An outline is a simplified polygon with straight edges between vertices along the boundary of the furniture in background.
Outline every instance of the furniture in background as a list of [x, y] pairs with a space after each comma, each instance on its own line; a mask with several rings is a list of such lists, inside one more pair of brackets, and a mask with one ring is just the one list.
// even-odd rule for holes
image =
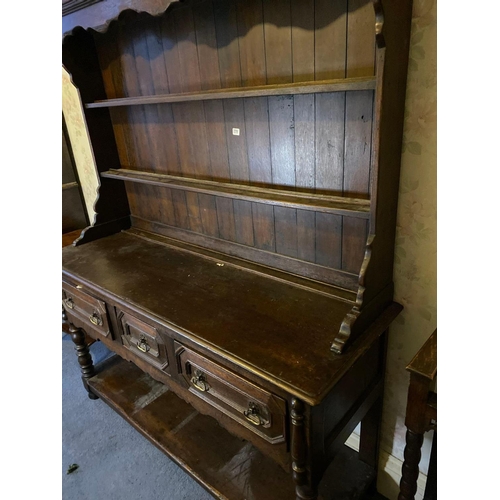
[[83, 195], [80, 186], [71, 146], [63, 114], [62, 123], [62, 236], [62, 247], [67, 246], [77, 239], [83, 229], [89, 225], [89, 222], [83, 199]]
[[[95, 222], [72, 247], [63, 248], [63, 303], [88, 396], [101, 398], [219, 499], [316, 499], [320, 489], [330, 498], [356, 498], [376, 482], [388, 326], [403, 308], [393, 301], [393, 259], [405, 91], [412, 6], [410, 0], [213, 0], [176, 2], [165, 0], [126, 1], [104, 0], [63, 16], [63, 62], [80, 92], [100, 180]], [[84, 333], [103, 342], [118, 355], [96, 374]], [[345, 450], [344, 441], [361, 421], [359, 454]], [[336, 459], [342, 482], [325, 472]]]
[[[398, 500], [414, 500], [417, 489], [417, 481], [419, 473], [419, 464], [421, 457], [421, 449], [425, 432], [432, 430], [437, 431], [437, 394], [432, 389], [434, 385], [437, 372], [437, 330], [435, 330], [406, 368], [410, 373], [410, 385], [409, 385], [405, 424], [407, 428], [402, 475]], [[437, 439], [435, 433], [433, 441], [427, 483], [423, 500], [433, 500], [437, 498], [436, 491], [436, 463]]]

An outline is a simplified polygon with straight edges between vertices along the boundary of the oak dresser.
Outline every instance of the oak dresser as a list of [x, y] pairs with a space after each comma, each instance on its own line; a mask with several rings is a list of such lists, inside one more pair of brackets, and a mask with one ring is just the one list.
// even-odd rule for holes
[[[101, 398], [219, 499], [276, 499], [357, 498], [376, 478], [388, 327], [402, 307], [393, 301], [392, 275], [407, 65], [412, 6], [409, 0], [198, 0], [63, 1], [63, 63], [80, 93], [100, 183], [95, 220], [70, 247], [63, 248], [63, 315], [76, 347], [84, 385], [92, 399]], [[104, 365], [94, 368], [85, 335], [102, 342], [118, 355]], [[359, 454], [345, 448], [344, 441], [361, 422]]]

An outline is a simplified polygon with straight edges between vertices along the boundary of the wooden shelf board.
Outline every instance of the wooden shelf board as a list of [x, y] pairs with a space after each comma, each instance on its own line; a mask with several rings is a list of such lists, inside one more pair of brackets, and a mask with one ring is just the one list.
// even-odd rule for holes
[[148, 184], [224, 197], [280, 206], [347, 216], [365, 219], [369, 219], [370, 209], [370, 201], [365, 199], [351, 198], [319, 194], [251, 186], [188, 178], [155, 173], [144, 172], [127, 169], [114, 169], [101, 173], [102, 177], [117, 179], [133, 182]]
[[172, 103], [209, 100], [267, 96], [290, 95], [333, 92], [348, 91], [374, 90], [376, 86], [376, 80], [375, 76], [353, 78], [285, 84], [266, 85], [249, 87], [228, 88], [205, 91], [148, 96], [142, 96], [100, 100], [84, 105], [88, 108], [95, 108], [151, 104]]
[[[295, 498], [294, 485], [291, 472], [287, 473], [278, 465], [259, 451], [250, 443], [234, 436], [218, 424], [214, 418], [201, 414], [162, 384], [156, 381], [133, 364], [115, 356], [98, 367], [98, 374], [89, 380], [90, 389], [145, 437], [183, 469], [216, 498], [235, 500], [287, 500]], [[326, 471], [318, 491], [324, 500], [344, 500], [361, 498], [375, 476], [374, 470], [359, 460], [356, 452], [344, 446]]]

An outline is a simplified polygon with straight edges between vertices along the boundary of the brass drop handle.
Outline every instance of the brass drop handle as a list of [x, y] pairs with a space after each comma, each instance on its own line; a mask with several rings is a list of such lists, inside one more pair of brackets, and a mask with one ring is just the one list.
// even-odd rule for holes
[[150, 347], [147, 342], [144, 336], [142, 336], [140, 340], [136, 345], [137, 348], [141, 351], [145, 353], [147, 353], [150, 349]]
[[90, 322], [96, 326], [102, 326], [103, 324], [102, 318], [100, 316], [95, 310], [91, 316], [89, 316], [89, 318]]
[[74, 302], [72, 298], [73, 297], [68, 297], [64, 300], [64, 304], [70, 309], [74, 309]]
[[266, 425], [268, 422], [260, 413], [260, 409], [254, 402], [249, 402], [248, 409], [243, 412], [245, 417], [256, 426]]
[[194, 386], [195, 387], [202, 392], [206, 392], [210, 390], [210, 385], [206, 382], [205, 378], [205, 374], [201, 371], [200, 370], [196, 370], [193, 377], [191, 378], [191, 382]]

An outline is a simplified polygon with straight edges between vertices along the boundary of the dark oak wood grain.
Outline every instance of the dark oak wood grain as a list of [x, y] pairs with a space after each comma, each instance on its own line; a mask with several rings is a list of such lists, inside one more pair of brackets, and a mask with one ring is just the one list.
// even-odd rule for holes
[[[177, 90], [216, 91], [248, 85], [276, 85], [315, 84], [313, 77], [320, 81], [321, 64], [328, 64], [319, 62], [318, 75], [313, 75], [315, 54], [314, 43], [303, 46], [298, 43], [305, 35], [304, 28], [324, 25], [317, 35], [319, 46], [316, 50], [319, 61], [328, 47], [321, 49], [321, 34], [338, 12], [327, 7], [314, 22], [312, 10], [299, 16], [287, 2], [273, 10], [258, 1], [233, 7], [225, 2], [203, 2], [191, 8], [186, 6], [169, 16], [160, 19], [139, 17], [147, 32], [150, 71], [147, 67], [136, 76], [140, 81], [149, 74], [153, 76], [154, 86], [132, 93], [122, 86], [122, 96], [143, 96], [149, 93], [168, 92], [167, 97]], [[267, 103], [275, 103], [275, 97], [260, 97], [243, 99], [244, 103], [227, 106], [223, 100], [204, 101], [204, 118], [198, 117], [194, 128], [193, 116], [186, 103], [175, 104], [178, 112], [170, 118], [160, 116], [156, 133], [148, 124], [148, 142], [141, 131], [145, 129], [135, 119], [133, 127], [138, 129], [141, 144], [149, 144], [149, 151], [162, 151], [152, 156], [151, 170], [172, 175], [190, 175], [202, 168], [207, 179], [240, 182], [280, 179], [283, 169], [279, 166], [295, 163], [294, 187], [315, 188], [315, 127], [312, 121], [315, 95], [294, 95], [292, 106], [288, 107], [292, 120], [288, 129], [281, 124], [282, 111], [277, 110], [276, 120]], [[326, 226], [339, 233], [332, 252], [330, 240], [315, 242], [315, 215], [295, 210], [278, 210], [246, 203], [225, 201], [211, 197], [203, 199], [187, 193], [174, 193], [164, 190], [161, 195], [163, 208], [161, 216], [146, 213], [143, 205], [134, 205], [135, 214], [142, 218], [154, 217], [159, 222], [201, 232], [205, 234], [322, 264], [331, 262], [352, 272], [357, 272], [364, 249], [366, 233], [342, 235], [343, 220], [327, 218]], [[170, 152], [184, 151], [190, 143], [194, 149], [193, 163], [184, 162], [181, 170]], [[121, 163], [131, 169], [144, 168], [143, 155], [129, 155], [128, 163]], [[150, 200], [156, 189], [128, 186], [127, 191], [130, 200], [138, 192], [145, 192]], [[205, 141], [200, 119], [211, 133], [208, 145], [210, 161], [196, 161], [196, 156], [207, 159]], [[292, 23], [284, 42], [282, 25], [286, 19], [277, 15], [280, 9], [289, 12], [287, 21]], [[328, 184], [317, 189], [328, 189], [352, 197], [337, 181]], [[275, 148], [286, 129], [292, 146]], [[291, 57], [281, 58], [279, 48], [291, 45]], [[182, 70], [181, 61], [196, 60], [192, 69]], [[318, 148], [328, 151], [333, 140], [329, 137]], [[134, 47], [144, 45], [142, 41], [133, 41], [134, 33], [126, 35]], [[163, 37], [163, 58], [156, 49], [159, 37]], [[171, 211], [171, 197], [178, 220], [167, 219]], [[361, 16], [364, 23], [370, 22], [364, 4]], [[119, 29], [112, 25], [106, 35], [114, 34]], [[234, 137], [232, 128], [240, 128], [241, 136]], [[320, 219], [318, 230], [323, 235], [324, 221]], [[158, 109], [165, 108], [168, 115], [171, 104], [162, 104]], [[326, 67], [330, 75], [345, 76]], [[146, 62], [140, 51], [134, 56], [141, 58], [140, 64]], [[183, 203], [185, 196], [199, 203]], [[298, 239], [307, 241], [309, 245], [296, 245]], [[102, 44], [105, 37], [97, 36], [96, 43]], [[185, 19], [190, 21], [174, 23], [172, 19]], [[196, 37], [189, 38], [189, 33], [194, 29]], [[168, 148], [157, 147], [170, 141]], [[200, 199], [206, 210], [199, 210]], [[115, 73], [114, 80], [124, 77]], [[320, 156], [319, 170], [324, 163]], [[339, 175], [344, 175], [340, 164]], [[340, 255], [344, 245], [344, 258]], [[109, 97], [117, 98], [116, 92]]]
[[[328, 348], [331, 335], [351, 306], [350, 302], [338, 301], [334, 296], [312, 295], [304, 290], [235, 268], [228, 264], [219, 267], [215, 261], [122, 233], [84, 245], [78, 249], [68, 248], [64, 250], [64, 268], [69, 275], [106, 291], [152, 313], [158, 318], [168, 318], [173, 325], [182, 325], [182, 329], [257, 368], [262, 372], [272, 373], [284, 384], [296, 386], [299, 395], [307, 394], [308, 399], [322, 393], [332, 377], [332, 364], [343, 363]], [[128, 270], [134, 262], [134, 288], [128, 284]], [[270, 342], [280, 348], [270, 357]], [[107, 262], [113, 262], [113, 272], [108, 271]], [[171, 288], [174, 283], [178, 293], [172, 295]], [[312, 363], [317, 367], [312, 373], [308, 368]], [[278, 306], [281, 312], [280, 319], [275, 313]], [[191, 297], [187, 305], [184, 297]], [[237, 287], [230, 286], [235, 282], [239, 283]], [[300, 333], [307, 330], [307, 337]], [[310, 373], [305, 379], [305, 370]], [[297, 352], [304, 353], [299, 358]]]
[[[361, 421], [359, 459], [368, 480], [343, 490], [335, 481], [336, 498], [358, 498], [376, 475], [388, 327], [402, 308], [393, 302], [392, 271], [407, 60], [412, 0], [193, 0], [178, 2], [155, 0], [106, 0], [64, 16], [63, 61], [80, 89], [101, 183], [95, 225], [85, 229], [76, 246], [63, 249], [63, 305], [67, 320], [132, 364], [107, 367], [99, 376], [89, 378], [93, 390], [219, 498], [329, 498], [330, 466], [349, 435]], [[155, 385], [159, 395], [150, 405], [133, 409], [133, 403]], [[174, 418], [184, 423], [188, 434], [169, 425]], [[226, 469], [229, 462], [248, 471], [234, 474]], [[78, 338], [86, 371], [85, 341]], [[200, 439], [203, 425], [210, 431]]]

